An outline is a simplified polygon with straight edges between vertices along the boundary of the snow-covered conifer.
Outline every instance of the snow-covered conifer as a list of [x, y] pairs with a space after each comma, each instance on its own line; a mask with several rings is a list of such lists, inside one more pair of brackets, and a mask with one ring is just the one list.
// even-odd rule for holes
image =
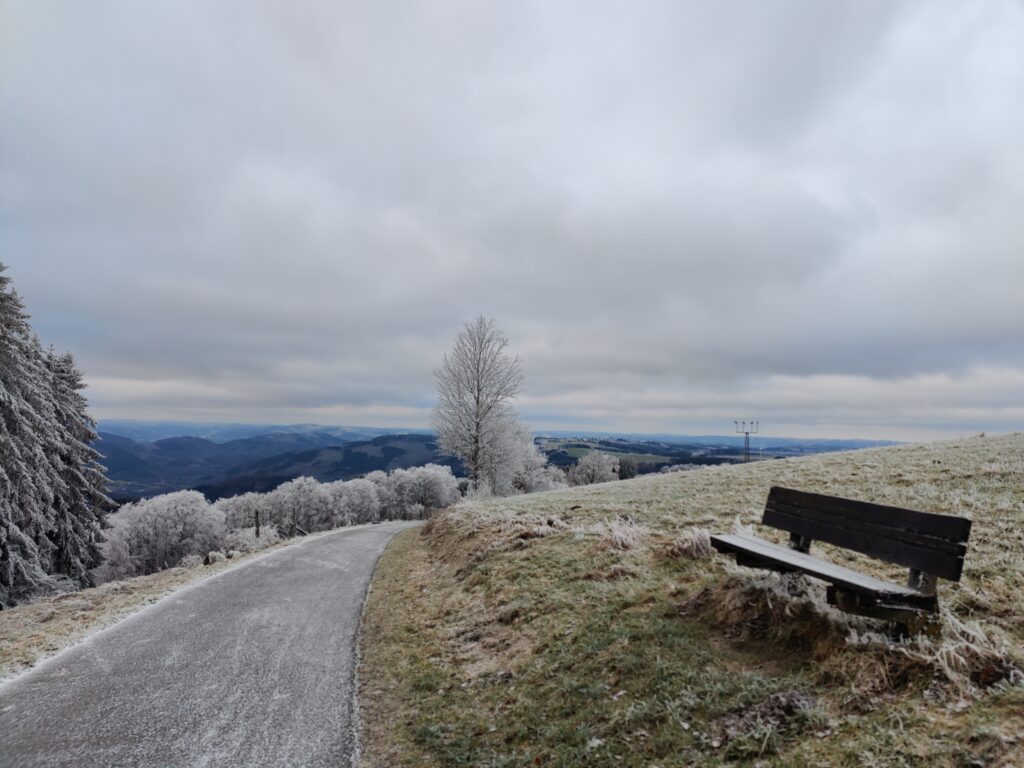
[[70, 353], [58, 355], [51, 349], [45, 358], [50, 375], [55, 417], [59, 431], [59, 451], [51, 457], [58, 464], [57, 470], [63, 482], [55, 494], [53, 530], [49, 535], [53, 545], [49, 572], [67, 577], [82, 585], [89, 584], [88, 573], [99, 564], [101, 555], [99, 550], [101, 518], [114, 505], [107, 496], [105, 470], [99, 463], [100, 455], [91, 445], [97, 438], [95, 423], [87, 412], [87, 403], [81, 392], [84, 387], [82, 376]]
[[39, 343], [32, 334], [24, 307], [0, 263], [0, 605], [8, 604], [52, 582], [46, 572], [54, 548], [48, 536], [53, 528], [53, 499], [61, 480], [55, 472], [51, 457], [54, 449], [56, 425], [48, 375]]

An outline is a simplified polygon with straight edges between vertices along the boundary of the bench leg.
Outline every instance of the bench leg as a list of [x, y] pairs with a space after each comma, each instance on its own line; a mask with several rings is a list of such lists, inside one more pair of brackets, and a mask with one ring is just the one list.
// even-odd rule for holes
[[935, 595], [937, 587], [937, 577], [933, 575], [925, 573], [917, 569], [909, 569], [907, 586], [920, 592], [926, 595]]
[[894, 623], [896, 637], [924, 634], [937, 639], [941, 633], [941, 625], [935, 613], [881, 604], [871, 596], [839, 590], [833, 585], [829, 585], [826, 592], [828, 602], [844, 612], [865, 616]]

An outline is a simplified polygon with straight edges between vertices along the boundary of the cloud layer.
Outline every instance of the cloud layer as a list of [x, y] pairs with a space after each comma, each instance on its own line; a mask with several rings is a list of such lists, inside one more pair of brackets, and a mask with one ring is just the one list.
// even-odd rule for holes
[[760, 418], [771, 434], [910, 438], [1024, 427], [1024, 224], [1024, 48], [1024, 7], [1019, 3], [679, 3], [410, 3], [114, 1], [15, 2], [0, 5], [0, 251], [44, 341], [72, 350], [86, 369], [94, 411], [102, 416], [425, 425], [433, 396], [433, 371], [462, 321], [480, 313], [495, 317], [523, 360], [529, 389], [520, 407], [534, 426], [677, 432], [726, 431], [735, 418]]

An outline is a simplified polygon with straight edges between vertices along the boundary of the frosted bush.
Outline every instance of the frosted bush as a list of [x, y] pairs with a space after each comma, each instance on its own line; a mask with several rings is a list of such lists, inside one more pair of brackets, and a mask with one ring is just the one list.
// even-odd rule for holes
[[403, 505], [396, 485], [388, 474], [382, 471], [374, 471], [366, 475], [365, 479], [374, 484], [378, 496], [380, 515], [381, 519], [397, 519], [401, 516]]
[[179, 562], [178, 567], [187, 568], [192, 568], [203, 564], [203, 558], [195, 554], [191, 554], [186, 556]]
[[557, 466], [546, 463], [540, 466], [533, 466], [526, 469], [517, 479], [516, 486], [521, 493], [533, 493], [559, 489], [568, 486], [568, 480], [564, 471]]
[[266, 507], [269, 520], [275, 524], [282, 533], [289, 536], [301, 531], [306, 533], [333, 528], [331, 496], [318, 481], [310, 477], [301, 477], [282, 484], [267, 496]]
[[452, 473], [450, 467], [433, 464], [428, 464], [421, 467], [414, 468], [406, 471], [410, 477], [410, 483], [408, 501], [413, 504], [419, 504], [426, 508], [438, 509], [447, 507], [458, 501], [460, 497], [458, 482]]
[[376, 487], [372, 482], [364, 479], [353, 479], [342, 484], [340, 499], [341, 505], [351, 524], [356, 524], [376, 522], [380, 519], [381, 506]]
[[255, 525], [257, 512], [259, 513], [261, 522], [264, 523], [268, 522], [267, 503], [267, 494], [251, 492], [216, 501], [214, 506], [223, 512], [225, 517], [225, 526], [227, 530], [241, 529]]
[[618, 460], [610, 454], [594, 451], [585, 455], [568, 471], [568, 479], [571, 485], [578, 486], [613, 481], [618, 479]]
[[185, 556], [204, 553], [220, 547], [224, 534], [224, 512], [209, 505], [201, 494], [195, 491], [180, 491], [125, 505], [108, 519], [111, 528], [105, 532], [106, 540], [102, 546], [106, 561], [96, 574], [102, 581], [151, 573], [178, 565]]
[[242, 552], [253, 552], [273, 545], [279, 542], [281, 538], [275, 526], [261, 527], [259, 539], [255, 534], [255, 527], [241, 529], [228, 532], [224, 538], [224, 547]]

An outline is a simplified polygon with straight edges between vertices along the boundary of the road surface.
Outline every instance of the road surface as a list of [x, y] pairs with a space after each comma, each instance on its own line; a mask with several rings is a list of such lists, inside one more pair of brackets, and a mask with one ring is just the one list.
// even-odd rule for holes
[[173, 766], [350, 766], [354, 747], [353, 688], [356, 634], [365, 593], [376, 561], [391, 537], [411, 523], [387, 523], [324, 534], [276, 551], [180, 591], [0, 687], [0, 767], [55, 766], [94, 767]]

